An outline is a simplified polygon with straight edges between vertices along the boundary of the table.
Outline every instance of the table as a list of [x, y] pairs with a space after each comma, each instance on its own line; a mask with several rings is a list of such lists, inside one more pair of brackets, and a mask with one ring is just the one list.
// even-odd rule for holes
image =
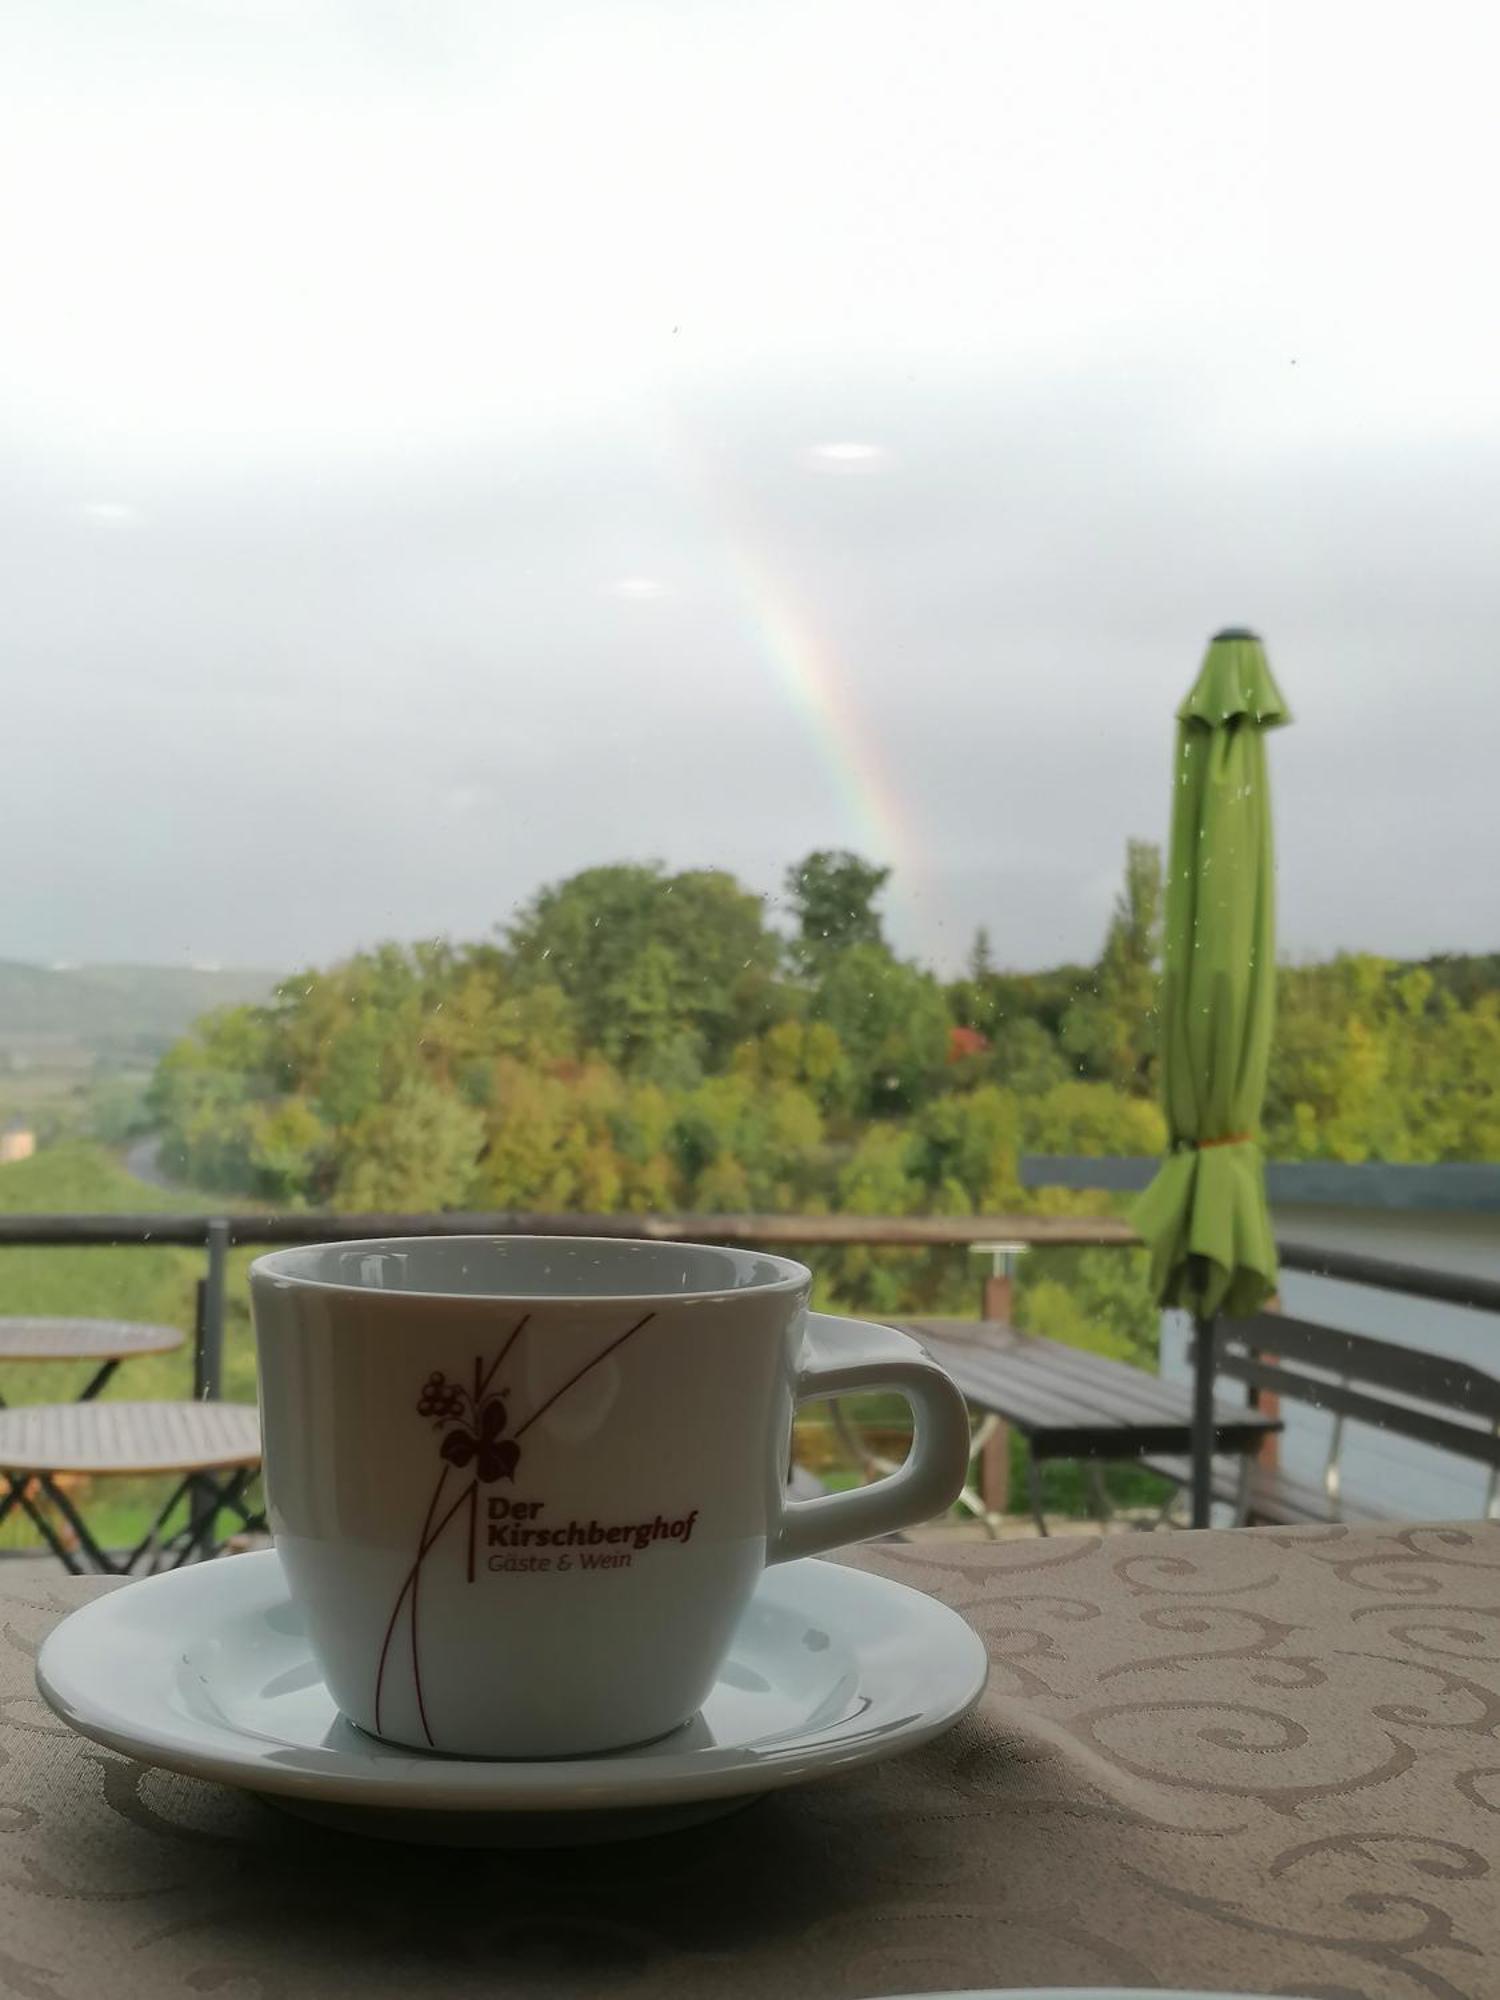
[[[262, 1516], [247, 1503], [246, 1494], [262, 1463], [257, 1406], [209, 1400], [128, 1402], [111, 1400], [0, 1409], [0, 1519], [17, 1504], [67, 1569], [120, 1575], [188, 1562], [210, 1552], [218, 1512], [228, 1510], [245, 1529], [263, 1526]], [[64, 1484], [68, 1474], [88, 1478], [169, 1475], [177, 1482], [143, 1538], [120, 1557], [112, 1556], [97, 1540]], [[58, 1511], [76, 1539], [76, 1550], [67, 1546], [37, 1502], [37, 1492]], [[168, 1520], [183, 1499], [189, 1502], [188, 1526], [170, 1535], [166, 1532]]]
[[681, 2000], [827, 2000], [970, 1986], [1137, 1984], [1394, 2000], [1494, 2000], [1500, 1980], [1500, 1524], [1446, 1527], [1281, 1529], [871, 1546], [854, 1559], [958, 1606], [985, 1637], [994, 1666], [981, 1710], [945, 1738], [902, 1760], [782, 1794], [708, 1827], [615, 1848], [515, 1855], [414, 1849], [332, 1835], [249, 1798], [141, 1767], [70, 1735], [33, 1695], [33, 1650], [60, 1613], [110, 1584], [0, 1578], [0, 1993], [141, 2000], [230, 1992], [297, 2000], [527, 2000], [596, 1993]]
[[[184, 1334], [174, 1327], [106, 1319], [0, 1317], [0, 1362], [60, 1362], [84, 1360], [102, 1363], [76, 1399], [85, 1402], [97, 1396], [124, 1360], [146, 1355], [172, 1352], [184, 1345]], [[0, 1408], [6, 1407], [4, 1396], [0, 1394]]]
[[[919, 1341], [951, 1376], [980, 1420], [974, 1439], [974, 1452], [982, 1451], [1003, 1424], [1021, 1432], [1029, 1442], [1029, 1488], [1034, 1519], [1043, 1536], [1048, 1532], [1041, 1499], [1039, 1465], [1048, 1458], [1084, 1459], [1093, 1472], [1101, 1517], [1109, 1510], [1097, 1472], [1098, 1462], [1191, 1452], [1191, 1390], [1124, 1363], [1038, 1336], [1023, 1334], [1000, 1321], [936, 1318], [890, 1323]], [[1215, 1451], [1239, 1455], [1248, 1478], [1252, 1453], [1283, 1427], [1279, 1418], [1239, 1403], [1215, 1402]], [[998, 1516], [971, 1486], [961, 1502], [992, 1527]]]
[[[184, 1345], [183, 1332], [168, 1326], [108, 1319], [0, 1316], [0, 1363], [93, 1361], [101, 1363], [76, 1399], [84, 1403], [96, 1398], [125, 1359], [171, 1352]], [[0, 1523], [21, 1500], [13, 1485], [0, 1494]], [[9, 1407], [0, 1393], [0, 1412]]]

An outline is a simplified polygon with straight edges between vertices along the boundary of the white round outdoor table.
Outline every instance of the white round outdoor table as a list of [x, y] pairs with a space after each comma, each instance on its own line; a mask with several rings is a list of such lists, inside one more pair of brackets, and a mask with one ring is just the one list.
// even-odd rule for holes
[[[89, 1402], [99, 1393], [123, 1361], [136, 1357], [177, 1351], [185, 1342], [183, 1331], [169, 1326], [110, 1319], [6, 1316], [0, 1318], [0, 1363], [96, 1361], [102, 1364], [76, 1399]], [[0, 1393], [0, 1410], [7, 1406]]]
[[[184, 1344], [184, 1334], [174, 1327], [113, 1319], [39, 1316], [0, 1316], [0, 1363], [23, 1363], [92, 1361], [100, 1363], [75, 1400], [81, 1404], [95, 1399], [125, 1360], [139, 1356], [173, 1352]], [[13, 1483], [0, 1494], [0, 1524], [19, 1503], [20, 1493]], [[5, 1395], [0, 1391], [0, 1414], [9, 1407]]]
[[[255, 1406], [216, 1401], [142, 1401], [116, 1401], [36, 1405], [0, 1410], [0, 1517], [18, 1505], [69, 1571], [125, 1574], [171, 1566], [214, 1552], [213, 1529], [219, 1510], [229, 1510], [245, 1528], [260, 1526], [260, 1517], [245, 1500], [261, 1462], [259, 1416]], [[177, 1483], [145, 1536], [120, 1559], [103, 1550], [63, 1482], [71, 1478], [149, 1477], [172, 1476]], [[41, 1496], [56, 1510], [76, 1538], [76, 1548], [68, 1546], [37, 1502]], [[169, 1537], [166, 1523], [183, 1498], [190, 1500], [190, 1524]]]
[[[0, 1363], [100, 1363], [74, 1402], [9, 1407], [0, 1393], [0, 1523], [19, 1506], [68, 1568], [119, 1572], [207, 1553], [213, 1520], [222, 1505], [248, 1523], [255, 1519], [241, 1503], [261, 1457], [255, 1409], [223, 1403], [172, 1401], [98, 1403], [97, 1397], [124, 1361], [175, 1352], [186, 1343], [182, 1330], [164, 1325], [103, 1318], [0, 1316]], [[146, 1476], [174, 1475], [179, 1482], [145, 1538], [119, 1562], [101, 1548], [59, 1476]], [[195, 1499], [191, 1529], [162, 1541], [164, 1522], [185, 1491]], [[62, 1515], [77, 1542], [69, 1548], [35, 1502], [42, 1496]]]

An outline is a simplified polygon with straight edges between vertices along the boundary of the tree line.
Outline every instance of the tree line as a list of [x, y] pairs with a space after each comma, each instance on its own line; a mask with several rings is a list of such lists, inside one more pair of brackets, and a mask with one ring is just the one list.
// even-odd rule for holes
[[[945, 981], [890, 947], [879, 906], [890, 872], [846, 851], [818, 851], [787, 873], [784, 930], [773, 924], [764, 901], [725, 872], [628, 863], [592, 868], [542, 889], [493, 941], [385, 946], [285, 981], [269, 1005], [228, 1007], [206, 1017], [160, 1061], [150, 1096], [170, 1169], [199, 1186], [272, 1202], [354, 1210], [460, 1208], [597, 1212], [652, 1210], [957, 1214], [1078, 1205], [1083, 1198], [1020, 1188], [1021, 1153], [1153, 1154], [1165, 1138], [1156, 1098], [1156, 985], [1161, 909], [1160, 852], [1130, 842], [1119, 897], [1095, 963], [1026, 974], [999, 969], [982, 930], [961, 977]], [[1264, 1132], [1273, 1157], [1426, 1160], [1500, 1157], [1500, 964], [1470, 958], [1403, 966], [1365, 955], [1281, 969], [1277, 1040]], [[841, 1249], [824, 1262], [844, 1303], [883, 1311], [971, 1298], [974, 1266], [958, 1254]], [[1066, 1258], [1067, 1299], [1035, 1274], [1031, 1323], [1062, 1330], [1086, 1309], [1128, 1348], [1151, 1322], [1142, 1287], [1115, 1252], [1076, 1252]]]

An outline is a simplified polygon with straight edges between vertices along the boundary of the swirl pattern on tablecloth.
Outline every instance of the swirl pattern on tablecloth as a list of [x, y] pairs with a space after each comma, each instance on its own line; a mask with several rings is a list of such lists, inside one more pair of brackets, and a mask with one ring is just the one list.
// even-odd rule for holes
[[1115, 1984], [1288, 1994], [1319, 2000], [1495, 2000], [1500, 1975], [1500, 1525], [1455, 1525], [883, 1545], [851, 1558], [960, 1608], [986, 1640], [993, 1678], [979, 1712], [913, 1756], [787, 1793], [712, 1825], [618, 1847], [514, 1854], [405, 1847], [328, 1833], [247, 1797], [141, 1766], [71, 1736], [32, 1688], [33, 1656], [46, 1630], [93, 1587], [0, 1580], [0, 1993], [39, 2000], [241, 1994], [275, 2000], [600, 1994], [751, 2000], [779, 1991], [835, 2000], [946, 1987]]

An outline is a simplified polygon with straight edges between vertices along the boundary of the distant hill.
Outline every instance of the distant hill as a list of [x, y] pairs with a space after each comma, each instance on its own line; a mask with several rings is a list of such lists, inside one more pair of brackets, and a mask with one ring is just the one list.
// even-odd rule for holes
[[268, 999], [279, 975], [267, 971], [237, 968], [210, 970], [176, 966], [106, 965], [51, 968], [0, 959], [0, 1051], [37, 1054], [73, 1047], [93, 1055], [153, 1057], [180, 1036], [198, 1016], [216, 1007]]

